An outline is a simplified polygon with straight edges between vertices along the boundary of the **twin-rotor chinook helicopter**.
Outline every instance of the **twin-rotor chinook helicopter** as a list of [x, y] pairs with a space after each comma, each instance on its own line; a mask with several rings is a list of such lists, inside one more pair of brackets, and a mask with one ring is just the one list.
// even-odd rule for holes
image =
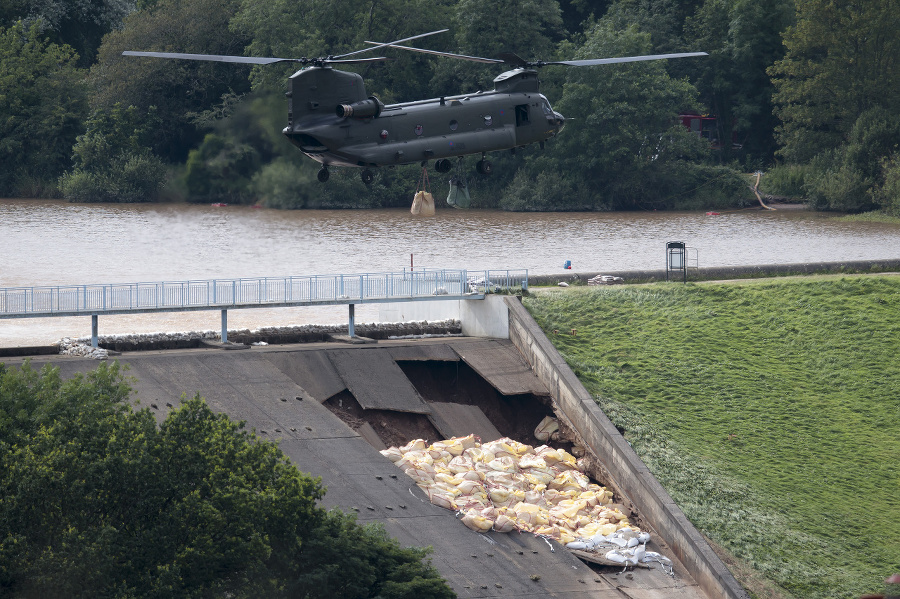
[[[447, 31], [443, 29], [386, 43], [368, 42], [372, 47], [340, 55], [315, 58], [275, 58], [125, 51], [123, 55], [264, 65], [285, 62], [299, 63], [303, 66], [288, 79], [288, 123], [282, 133], [305, 154], [323, 165], [317, 174], [320, 182], [328, 181], [330, 166], [361, 167], [362, 181], [369, 185], [374, 179], [373, 168], [435, 161], [435, 169], [442, 173], [452, 170], [451, 158], [481, 153], [475, 169], [482, 174], [490, 174], [494, 167], [485, 157], [487, 153], [544, 142], [558, 134], [566, 124], [564, 116], [553, 110], [547, 98], [540, 93], [536, 69], [548, 65], [587, 66], [707, 55], [700, 52], [564, 61], [528, 62], [513, 54], [503, 54], [497, 59], [460, 55], [400, 45], [405, 42]], [[386, 105], [374, 96], [367, 96], [362, 77], [358, 74], [334, 69], [334, 64], [355, 64], [386, 60], [386, 57], [350, 58], [358, 54], [385, 48], [394, 48], [489, 64], [511, 64], [514, 68], [497, 76], [492, 91]]]

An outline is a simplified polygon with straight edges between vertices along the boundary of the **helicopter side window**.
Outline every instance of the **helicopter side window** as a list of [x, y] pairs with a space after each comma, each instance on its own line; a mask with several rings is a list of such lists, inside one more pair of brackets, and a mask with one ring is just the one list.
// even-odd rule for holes
[[484, 115], [484, 124], [487, 128], [488, 127], [492, 126], [492, 116], [488, 115]]
[[458, 126], [458, 122], [455, 120], [451, 120], [449, 124], [449, 127], [451, 131], [453, 131], [457, 130]]
[[522, 104], [515, 107], [516, 122], [516, 126], [523, 126], [529, 124], [528, 108], [528, 104]]
[[542, 109], [544, 113], [547, 117], [553, 117], [554, 115], [549, 103], [545, 98], [542, 104]]

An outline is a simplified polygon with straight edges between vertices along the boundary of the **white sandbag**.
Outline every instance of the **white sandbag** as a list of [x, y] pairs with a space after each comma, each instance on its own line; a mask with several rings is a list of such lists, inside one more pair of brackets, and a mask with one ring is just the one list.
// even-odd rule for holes
[[423, 195], [420, 208], [419, 216], [423, 216], [428, 217], [435, 215], [435, 205], [433, 195], [429, 192], [419, 192], [424, 194]]
[[549, 441], [551, 434], [558, 430], [558, 423], [557, 419], [551, 416], [546, 416], [537, 426], [534, 432], [534, 436], [539, 440], [545, 442]]

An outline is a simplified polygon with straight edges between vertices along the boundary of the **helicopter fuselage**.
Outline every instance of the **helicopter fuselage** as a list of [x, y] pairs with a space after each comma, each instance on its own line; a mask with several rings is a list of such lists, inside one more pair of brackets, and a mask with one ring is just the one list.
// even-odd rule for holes
[[564, 116], [552, 110], [550, 103], [538, 90], [537, 72], [527, 69], [514, 69], [496, 77], [494, 90], [384, 106], [375, 97], [366, 97], [361, 76], [326, 67], [313, 67], [300, 71], [291, 77], [289, 93], [289, 123], [283, 132], [303, 153], [326, 166], [375, 167], [401, 165], [515, 148], [546, 140], [558, 134], [565, 124]]

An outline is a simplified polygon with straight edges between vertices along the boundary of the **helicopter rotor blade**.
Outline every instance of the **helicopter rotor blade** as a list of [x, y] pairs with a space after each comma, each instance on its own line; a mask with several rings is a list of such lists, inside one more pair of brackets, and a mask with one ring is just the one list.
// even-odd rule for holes
[[703, 56], [708, 56], [707, 52], [692, 52], [688, 53], [679, 53], [652, 55], [610, 58], [561, 61], [550, 61], [540, 63], [540, 66], [547, 65], [588, 66], [644, 61]]
[[331, 62], [335, 59], [339, 59], [361, 53], [376, 50], [383, 47], [387, 47], [396, 44], [406, 42], [408, 41], [449, 31], [449, 29], [444, 29], [417, 35], [397, 40], [393, 42], [381, 43], [375, 45], [369, 48], [365, 48], [352, 52], [328, 58], [329, 62]]
[[[466, 60], [488, 64], [495, 64], [504, 63], [504, 60], [486, 58], [463, 55], [424, 49], [399, 45], [391, 42], [387, 47], [412, 51], [428, 54]], [[365, 41], [365, 43], [372, 44], [383, 45], [377, 42]]]
[[347, 60], [339, 59], [327, 59], [323, 61], [326, 64], [332, 64], [336, 63], [343, 64], [359, 64], [373, 62], [378, 62], [390, 60], [389, 58], [385, 57], [373, 57], [371, 58], [367, 58], [345, 59]]
[[121, 55], [128, 56], [151, 57], [160, 58], [181, 59], [203, 61], [209, 61], [233, 63], [254, 64], [272, 64], [280, 62], [299, 62], [304, 63], [309, 61], [304, 58], [298, 59], [294, 59], [263, 57], [253, 57], [179, 53], [152, 52], [124, 51]]

